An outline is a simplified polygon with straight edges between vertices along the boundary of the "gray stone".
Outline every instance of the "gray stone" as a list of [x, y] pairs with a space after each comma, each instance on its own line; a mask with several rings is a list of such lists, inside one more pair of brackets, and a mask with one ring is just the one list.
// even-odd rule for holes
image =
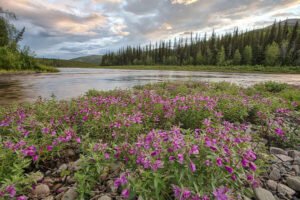
[[272, 193], [271, 192], [260, 187], [256, 188], [254, 190], [255, 195], [257, 199], [258, 200], [275, 200], [275, 199]]
[[276, 158], [277, 156], [281, 161], [286, 162], [294, 161], [292, 160], [294, 159], [290, 157], [282, 154], [276, 154]]
[[280, 179], [281, 178], [280, 171], [279, 169], [275, 168], [271, 171], [271, 172], [269, 176], [270, 179], [276, 181]]
[[109, 187], [110, 191], [114, 193], [117, 192], [117, 189], [114, 185], [114, 181], [113, 180], [109, 180], [108, 182], [107, 180], [107, 186]]
[[296, 192], [294, 190], [287, 186], [283, 184], [281, 184], [279, 183], [277, 187], [277, 191], [282, 194], [285, 195], [289, 196], [289, 197], [293, 196]]
[[54, 200], [54, 197], [52, 196], [48, 196], [48, 197], [41, 199], [44, 200]]
[[79, 158], [78, 160], [74, 162], [70, 162], [69, 165], [69, 169], [72, 171], [77, 171], [81, 169], [80, 163], [81, 165], [81, 161]]
[[66, 156], [71, 157], [75, 156], [76, 154], [76, 152], [72, 149], [67, 149], [66, 152], [65, 150]]
[[287, 178], [287, 182], [288, 186], [298, 192], [300, 192], [300, 177], [298, 176], [296, 177], [289, 177]]
[[277, 184], [278, 186], [277, 182], [272, 180], [268, 180], [267, 183], [268, 188], [272, 190], [272, 191], [276, 191], [277, 189]]
[[33, 195], [39, 198], [43, 198], [48, 196], [50, 194], [50, 190], [48, 186], [49, 185], [43, 184], [38, 184], [34, 189], [32, 192]]
[[297, 176], [300, 175], [300, 166], [298, 165], [292, 165], [292, 168], [295, 172]]
[[97, 199], [100, 200], [111, 200], [113, 199], [109, 196], [107, 195], [103, 195], [105, 196], [101, 196], [101, 197]]
[[270, 149], [270, 153], [273, 154], [280, 154], [288, 156], [288, 153], [284, 150], [280, 148], [275, 147], [271, 147]]
[[295, 150], [292, 150], [288, 151], [288, 156], [292, 157], [293, 158], [300, 157], [300, 151]]
[[297, 157], [295, 158], [294, 159], [293, 165], [300, 165], [300, 157]]
[[65, 193], [64, 194], [61, 199], [62, 200], [76, 200], [78, 196], [78, 195], [75, 188], [71, 188]]
[[60, 173], [68, 169], [68, 168], [67, 164], [63, 164], [58, 168], [57, 172]]

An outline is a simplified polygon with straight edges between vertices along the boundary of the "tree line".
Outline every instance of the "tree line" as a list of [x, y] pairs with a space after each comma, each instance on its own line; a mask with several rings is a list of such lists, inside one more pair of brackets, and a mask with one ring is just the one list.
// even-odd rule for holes
[[266, 28], [249, 31], [241, 31], [237, 28], [232, 32], [220, 36], [213, 31], [211, 35], [204, 34], [202, 37], [198, 34], [191, 33], [190, 37], [180, 38], [174, 38], [174, 40], [162, 41], [142, 46], [128, 46], [120, 49], [116, 52], [109, 52], [102, 57], [101, 65], [107, 66], [120, 65], [221, 65], [253, 65], [282, 66], [300, 66], [300, 30], [298, 20], [294, 25], [290, 25], [288, 19], [283, 22], [274, 22], [272, 26]]

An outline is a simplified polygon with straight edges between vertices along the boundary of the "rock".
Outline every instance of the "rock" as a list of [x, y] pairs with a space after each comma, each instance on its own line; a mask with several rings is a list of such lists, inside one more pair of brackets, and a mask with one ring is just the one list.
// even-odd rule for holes
[[63, 164], [58, 168], [57, 172], [60, 173], [68, 169], [68, 168], [67, 164]]
[[297, 157], [295, 158], [294, 159], [293, 165], [300, 165], [300, 157]]
[[70, 184], [74, 184], [76, 181], [74, 177], [70, 176], [68, 176], [66, 180], [67, 183]]
[[54, 182], [54, 180], [49, 177], [45, 177], [43, 181], [44, 184], [45, 182], [48, 186], [48, 184], [53, 184]]
[[292, 168], [295, 172], [296, 176], [300, 175], [300, 166], [298, 165], [292, 165]]
[[268, 180], [267, 183], [268, 188], [272, 190], [272, 191], [276, 191], [277, 189], [277, 184], [278, 186], [277, 182], [276, 182], [272, 180]]
[[62, 183], [58, 183], [54, 185], [52, 189], [54, 191], [56, 191], [64, 185]]
[[294, 190], [283, 184], [281, 184], [279, 183], [277, 187], [277, 191], [282, 194], [285, 195], [289, 196], [289, 197], [293, 196], [296, 192]]
[[107, 185], [111, 192], [115, 193], [116, 191], [117, 193], [117, 189], [114, 185], [114, 181], [113, 180], [109, 180], [108, 182], [107, 180]]
[[78, 160], [74, 162], [70, 162], [69, 165], [69, 169], [72, 171], [77, 171], [81, 169], [80, 163], [81, 165], [80, 161], [81, 162], [79, 158]]
[[298, 177], [289, 177], [287, 178], [287, 182], [288, 186], [298, 192], [300, 192], [300, 176], [296, 176]]
[[109, 196], [107, 195], [103, 195], [105, 196], [102, 196], [96, 200], [111, 200], [113, 199]]
[[59, 193], [59, 194], [55, 196], [55, 200], [61, 200], [63, 195], [65, 194], [63, 193]]
[[72, 157], [76, 155], [76, 152], [72, 149], [67, 149], [65, 152], [67, 157]]
[[273, 154], [280, 154], [288, 156], [288, 153], [282, 149], [280, 148], [275, 147], [271, 147], [270, 149], [270, 153]]
[[293, 158], [290, 157], [282, 154], [276, 154], [275, 156], [279, 158], [280, 160], [284, 162], [288, 162], [293, 161]]
[[44, 174], [38, 171], [39, 172], [32, 173], [29, 175], [29, 179], [31, 179], [36, 183], [42, 181], [44, 177]]
[[295, 150], [292, 150], [288, 151], [288, 156], [292, 157], [293, 158], [300, 157], [300, 151]]
[[279, 169], [275, 168], [271, 171], [271, 172], [269, 176], [270, 179], [276, 181], [280, 179], [281, 178], [280, 171]]
[[48, 186], [49, 185], [44, 184], [40, 184], [35, 187], [35, 188], [32, 192], [33, 195], [39, 197], [37, 198], [42, 198], [46, 197], [50, 194], [50, 190]]
[[64, 194], [61, 199], [62, 200], [76, 200], [78, 196], [78, 195], [75, 188], [71, 188], [65, 193]]
[[54, 200], [54, 197], [52, 196], [48, 196], [48, 197], [41, 199], [44, 200]]
[[257, 199], [258, 200], [275, 200], [275, 199], [272, 193], [271, 192], [260, 187], [256, 188], [254, 190], [255, 195]]

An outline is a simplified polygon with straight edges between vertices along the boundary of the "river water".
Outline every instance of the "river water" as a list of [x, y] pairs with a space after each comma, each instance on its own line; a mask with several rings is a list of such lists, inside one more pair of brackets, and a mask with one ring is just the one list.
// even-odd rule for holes
[[109, 90], [117, 88], [125, 89], [126, 88], [130, 88], [136, 85], [166, 81], [214, 81], [212, 82], [226, 81], [239, 84], [239, 85], [246, 86], [252, 85], [256, 83], [268, 81], [277, 81], [296, 85], [300, 85], [300, 74], [265, 74], [243, 73], [204, 72], [184, 71], [137, 70], [97, 69], [75, 68], [60, 68], [60, 72], [48, 74], [11, 75], [0, 75], [0, 105], [10, 104], [14, 102], [18, 102], [33, 101], [39, 97], [45, 98], [49, 98], [53, 95], [55, 95], [57, 99], [68, 99], [82, 95], [90, 89], [105, 90]]

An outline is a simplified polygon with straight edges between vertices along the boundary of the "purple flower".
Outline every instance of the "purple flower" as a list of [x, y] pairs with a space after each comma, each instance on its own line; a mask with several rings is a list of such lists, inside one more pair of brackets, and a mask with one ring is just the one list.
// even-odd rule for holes
[[190, 162], [190, 168], [192, 172], [195, 172], [196, 170], [196, 165], [192, 162]]
[[52, 145], [48, 145], [50, 146], [47, 146], [47, 151], [52, 151], [53, 150], [53, 146]]
[[226, 171], [228, 171], [231, 175], [233, 172], [233, 168], [229, 167], [230, 166], [225, 166]]
[[276, 128], [275, 131], [276, 134], [280, 136], [283, 136], [284, 135], [284, 131], [280, 128]]
[[175, 198], [180, 198], [181, 194], [181, 190], [178, 186], [172, 185]]
[[183, 200], [188, 199], [191, 195], [191, 191], [190, 191], [186, 189], [184, 189], [182, 193], [182, 198], [181, 199]]
[[128, 197], [129, 199], [129, 190], [128, 189], [124, 189], [121, 194], [122, 194], [122, 197], [127, 199]]
[[24, 195], [17, 197], [17, 200], [25, 200], [29, 199], [25, 196]]
[[110, 157], [111, 156], [107, 153], [104, 154], [105, 159], [109, 159]]
[[250, 161], [249, 166], [252, 171], [256, 171], [257, 167], [256, 167], [255, 163], [251, 162]]
[[10, 194], [9, 195], [11, 198], [15, 196], [16, 194], [16, 190], [14, 186], [15, 185], [10, 185], [12, 186], [7, 186], [6, 188], [6, 192]]
[[247, 167], [249, 162], [248, 160], [243, 158], [241, 162], [243, 167]]
[[217, 200], [228, 200], [228, 197], [226, 193], [230, 190], [226, 189], [228, 188], [223, 187], [216, 189], [213, 193], [213, 194], [216, 199]]
[[193, 145], [191, 148], [190, 152], [188, 153], [193, 154], [195, 154], [193, 155], [199, 154], [199, 150], [197, 145]]
[[223, 164], [223, 162], [221, 158], [217, 158], [216, 161], [217, 164], [220, 168]]
[[178, 156], [178, 162], [181, 164], [183, 164], [184, 160], [184, 156], [185, 155], [181, 154], [176, 155]]

